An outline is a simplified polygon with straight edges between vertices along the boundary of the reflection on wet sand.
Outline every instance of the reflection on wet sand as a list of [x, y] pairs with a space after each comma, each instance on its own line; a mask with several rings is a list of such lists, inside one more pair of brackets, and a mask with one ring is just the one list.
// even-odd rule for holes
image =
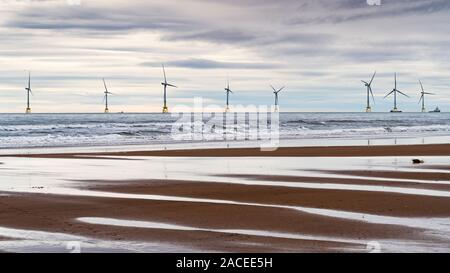
[[[411, 157], [316, 157], [312, 158], [294, 157], [208, 157], [170, 157], [128, 156], [117, 158], [102, 156], [98, 158], [48, 158], [4, 157], [0, 166], [0, 234], [0, 251], [50, 251], [64, 252], [64, 241], [80, 241], [87, 251], [240, 251], [244, 252], [327, 251], [366, 251], [366, 242], [375, 241], [380, 243], [383, 251], [448, 251], [450, 247], [449, 229], [450, 223], [450, 173], [444, 169], [450, 162], [448, 157], [424, 157], [426, 164], [422, 166], [411, 166]], [[432, 167], [438, 165], [439, 173]]]

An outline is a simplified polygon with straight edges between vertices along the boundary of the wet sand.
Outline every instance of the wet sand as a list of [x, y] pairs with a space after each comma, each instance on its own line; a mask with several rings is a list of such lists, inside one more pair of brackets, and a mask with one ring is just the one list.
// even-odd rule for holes
[[[393, 180], [389, 180], [389, 178], [402, 177], [406, 179], [419, 180], [429, 180], [429, 173], [412, 173], [412, 174], [401, 172], [379, 172], [367, 171], [369, 172], [361, 171], [323, 171], [317, 170], [319, 173], [335, 175], [345, 175], [358, 177], [362, 178], [344, 178], [334, 177], [294, 176], [272, 175], [255, 175], [251, 174], [247, 175], [238, 174], [234, 175], [224, 175], [221, 177], [226, 177], [239, 178], [251, 180], [277, 181], [282, 182], [302, 182], [322, 184], [325, 183], [347, 185], [377, 186], [388, 187], [396, 187], [416, 189], [443, 190], [450, 190], [450, 184], [444, 184], [437, 182], [436, 183], [430, 182], [426, 183], [414, 182], [405, 182]], [[365, 177], [374, 178], [386, 178], [386, 180], [380, 180], [368, 179]], [[439, 181], [438, 179], [434, 179], [431, 181]], [[375, 174], [372, 177], [371, 174]]]
[[285, 210], [245, 206], [167, 202], [161, 202], [100, 198], [94, 198], [36, 195], [16, 195], [2, 200], [0, 204], [5, 208], [0, 214], [0, 225], [15, 228], [24, 229], [41, 230], [49, 232], [63, 232], [68, 234], [95, 237], [107, 240], [123, 241], [121, 240], [167, 242], [175, 244], [191, 246], [202, 251], [242, 251], [246, 252], [263, 251], [276, 252], [297, 251], [331, 251], [330, 249], [355, 251], [364, 249], [364, 245], [340, 243], [314, 240], [295, 240], [264, 237], [221, 234], [215, 234], [211, 232], [185, 232], [114, 227], [110, 226], [94, 226], [78, 222], [74, 219], [81, 217], [105, 217], [121, 219], [148, 220], [165, 223], [172, 223], [211, 229], [236, 229], [267, 230], [292, 233], [320, 235], [324, 234], [337, 236], [343, 233], [347, 233], [354, 238], [358, 238], [367, 234], [373, 234], [382, 237], [390, 237], [413, 238], [407, 233], [414, 233], [413, 228], [406, 233], [403, 229], [392, 227], [373, 227], [367, 224], [354, 224], [351, 232], [346, 231], [351, 221], [331, 220], [324, 226], [322, 217], [313, 216]]
[[[302, 147], [281, 147], [272, 151], [263, 151], [259, 148], [240, 148], [218, 149], [194, 149], [172, 150], [150, 151], [111, 152], [99, 153], [53, 153], [41, 154], [15, 155], [18, 157], [61, 158], [65, 158], [93, 156], [147, 156], [170, 157], [358, 157], [369, 156], [373, 157], [382, 156], [450, 156], [450, 144], [429, 144], [427, 145], [415, 145], [357, 146]], [[10, 154], [5, 157], [10, 157]]]
[[[95, 181], [95, 186], [89, 189], [94, 190], [100, 190], [110, 192], [114, 192], [138, 194], [152, 194], [173, 196], [215, 199], [264, 204], [298, 206], [349, 211], [382, 215], [405, 217], [450, 217], [450, 198], [440, 197], [411, 195], [362, 191], [340, 190], [313, 189], [267, 186], [244, 185], [209, 182], [169, 181], [160, 181], [150, 180], [148, 181]], [[244, 179], [253, 179], [253, 176], [240, 176]], [[274, 177], [267, 177], [267, 180], [274, 180]], [[372, 181], [374, 185], [379, 181]]]
[[[450, 243], [446, 227], [450, 224], [450, 197], [393, 192], [389, 189], [434, 190], [438, 192], [450, 192], [450, 174], [444, 171], [444, 165], [439, 165], [439, 171], [429, 172], [433, 165], [426, 162], [424, 165], [405, 165], [410, 171], [396, 170], [397, 166], [389, 170], [348, 170], [329, 165], [327, 169], [301, 169], [314, 175], [276, 175], [258, 174], [258, 169], [250, 169], [248, 174], [228, 172], [208, 174], [210, 180], [154, 179], [149, 172], [149, 178], [135, 179], [88, 179], [76, 180], [56, 174], [54, 180], [69, 180], [76, 183], [75, 189], [92, 193], [92, 196], [55, 194], [47, 192], [47, 186], [37, 187], [31, 182], [32, 192], [22, 192], [7, 188], [0, 195], [0, 227], [68, 234], [128, 245], [151, 243], [169, 244], [179, 251], [187, 250], [213, 252], [366, 252], [366, 243], [379, 240], [386, 251], [423, 251], [430, 252], [448, 250]], [[267, 154], [254, 149], [166, 151], [157, 152], [151, 151], [99, 154], [31, 155], [29, 159], [45, 157], [54, 160], [76, 160], [80, 162], [92, 160], [91, 156], [98, 156], [93, 164], [107, 168], [113, 162], [123, 159], [123, 172], [127, 172], [127, 168], [147, 157], [152, 161], [154, 156], [201, 158], [206, 157], [239, 157], [251, 156], [278, 157], [291, 157], [291, 162], [308, 156], [319, 157], [393, 156], [412, 156], [417, 157], [433, 155], [444, 156], [450, 154], [450, 145], [419, 145], [408, 147], [371, 147], [307, 148], [282, 149]], [[117, 219], [169, 224], [198, 229], [193, 231], [86, 223], [78, 219], [88, 217]], [[376, 186], [387, 191], [351, 190], [354, 186]], [[4, 164], [0, 170], [0, 177], [11, 165], [10, 156], [4, 158]], [[205, 168], [200, 161], [187, 162], [200, 172]], [[269, 233], [269, 235], [249, 235], [241, 231], [257, 231]], [[100, 193], [127, 194], [121, 197], [94, 195]], [[27, 158], [18, 155], [17, 161], [27, 163]], [[323, 185], [336, 185], [337, 189], [329, 188], [319, 188]], [[0, 233], [0, 241], [8, 240], [8, 236]], [[352, 213], [356, 215], [351, 217], [339, 212]], [[260, 182], [274, 182], [270, 185], [258, 184]], [[306, 237], [301, 240], [293, 235]], [[351, 187], [339, 189], [340, 185]]]

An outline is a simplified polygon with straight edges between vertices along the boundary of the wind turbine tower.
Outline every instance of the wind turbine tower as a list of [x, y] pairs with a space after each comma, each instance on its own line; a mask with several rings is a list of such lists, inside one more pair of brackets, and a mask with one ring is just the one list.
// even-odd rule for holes
[[389, 97], [392, 94], [394, 94], [394, 107], [391, 111], [391, 113], [399, 113], [403, 111], [398, 110], [397, 105], [397, 93], [399, 93], [403, 95], [404, 96], [409, 98], [410, 97], [399, 90], [397, 88], [397, 77], [395, 73], [395, 86], [393, 90], [384, 97], [385, 98]]
[[167, 79], [164, 65], [162, 65], [164, 77], [164, 82], [160, 83], [164, 86], [164, 98], [163, 113], [168, 113], [169, 111], [168, 107], [167, 106], [167, 86], [177, 88], [177, 86], [170, 84], [167, 81]]
[[419, 81], [421, 88], [421, 96], [419, 102], [420, 103], [422, 103], [422, 112], [424, 113], [426, 112], [425, 103], [425, 95], [434, 95], [433, 93], [429, 93], [424, 91], [424, 88], [422, 83], [419, 79]]
[[370, 81], [371, 82], [362, 81], [367, 89], [367, 101], [366, 112], [368, 113], [372, 112], [372, 109], [370, 103], [370, 98], [371, 96], [373, 101], [375, 104], [375, 101], [373, 93], [372, 88], [371, 86], [376, 74], [376, 70]]
[[25, 113], [28, 114], [32, 113], [31, 112], [30, 101], [30, 94], [32, 94], [31, 85], [31, 73], [32, 72], [28, 71], [28, 85], [25, 89], [27, 93], [27, 105]]
[[228, 79], [227, 86], [225, 89], [226, 93], [226, 107], [225, 112], [229, 112], [230, 111], [229, 102], [229, 97], [230, 93], [234, 93], [233, 92], [230, 88], [230, 84]]
[[104, 113], [109, 113], [108, 96], [108, 95], [112, 95], [112, 93], [108, 91], [108, 89], [104, 78], [103, 81], [105, 89], [104, 93], [105, 95], [104, 94], [105, 108]]

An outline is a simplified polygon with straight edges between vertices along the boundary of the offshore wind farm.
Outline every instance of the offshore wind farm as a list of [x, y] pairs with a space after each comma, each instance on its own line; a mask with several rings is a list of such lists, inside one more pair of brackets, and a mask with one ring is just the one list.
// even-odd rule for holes
[[[398, 109], [398, 93], [408, 98], [411, 98], [401, 91], [397, 89], [397, 72], [394, 75], [394, 88], [383, 98], [386, 99], [392, 95], [394, 101], [394, 105], [390, 113], [401, 113], [402, 111]], [[370, 114], [373, 110], [373, 106], [371, 106], [371, 98], [374, 105], [375, 103], [375, 99], [372, 87], [372, 84], [375, 78], [377, 72], [375, 72], [369, 82], [362, 80], [361, 81], [367, 89], [367, 104], [365, 112]], [[168, 83], [164, 64], [162, 64], [163, 76], [163, 82], [160, 83], [163, 87], [163, 102], [162, 113], [169, 113], [167, 98], [167, 87], [179, 88], [177, 86]], [[31, 90], [31, 72], [28, 72], [28, 84], [25, 90], [26, 90], [27, 106], [25, 111], [26, 115], [31, 113], [30, 100], [30, 94], [33, 94]], [[280, 111], [279, 98], [279, 93], [287, 87], [284, 86], [279, 89], [275, 89], [271, 84], [270, 86], [275, 96], [275, 100], [273, 105], [273, 109], [276, 113]], [[226, 97], [225, 112], [231, 112], [230, 95], [235, 93], [230, 88], [230, 82], [227, 78], [227, 86], [225, 87]], [[421, 81], [419, 80], [421, 90], [419, 104], [420, 102], [422, 107], [420, 111], [424, 114], [426, 112], [425, 103], [425, 95], [435, 95], [432, 93], [425, 92]], [[104, 113], [109, 114], [108, 95], [113, 95], [108, 90], [105, 80], [103, 77], [104, 90], [105, 88], [103, 100], [105, 104]], [[302, 101], [305, 106], [308, 101]], [[441, 111], [429, 111], [435, 113]], [[439, 107], [435, 108], [439, 110]]]
[[[179, 88], [176, 85], [169, 83], [166, 72], [166, 66], [162, 63], [162, 96], [149, 97], [149, 101], [162, 101], [162, 111], [158, 113], [150, 112], [126, 113], [120, 110], [125, 106], [118, 103], [124, 96], [115, 99], [114, 109], [111, 109], [111, 95], [105, 78], [102, 79], [103, 87], [104, 114], [88, 113], [50, 113], [32, 114], [30, 105], [31, 85], [31, 72], [27, 72], [26, 85], [26, 110], [23, 118], [18, 114], [0, 114], [0, 137], [2, 141], [0, 148], [21, 148], [95, 146], [159, 145], [180, 143], [177, 139], [184, 134], [182, 130], [178, 132], [173, 131], [174, 126], [184, 126], [176, 118], [178, 109], [173, 114], [169, 110], [168, 88]], [[383, 99], [393, 98], [393, 108], [386, 113], [376, 111], [383, 101], [376, 103], [375, 95], [382, 93], [377, 86], [380, 82], [375, 71], [368, 81], [361, 80], [365, 88], [365, 99], [359, 92], [354, 95], [359, 97], [361, 104], [366, 102], [365, 112], [331, 112], [327, 113], [300, 111], [309, 104], [307, 100], [294, 101], [298, 106], [298, 111], [283, 111], [283, 101], [294, 102], [290, 97], [303, 91], [289, 90], [289, 85], [281, 103], [279, 97], [281, 92], [286, 90], [286, 85], [279, 88], [269, 84], [275, 100], [267, 99], [267, 111], [279, 115], [280, 125], [280, 138], [288, 143], [308, 143], [348, 139], [374, 141], [398, 139], [420, 139], [436, 137], [439, 143], [450, 131], [449, 115], [441, 112], [439, 107], [431, 111], [426, 111], [426, 98], [435, 94], [426, 91], [420, 79], [419, 103], [414, 111], [403, 112], [400, 108], [399, 96], [410, 97], [398, 88], [399, 84], [397, 74], [394, 72], [394, 87]], [[231, 88], [230, 81], [227, 76], [224, 107], [210, 109], [201, 107], [200, 112], [223, 113], [233, 117], [239, 113], [239, 102], [242, 92], [235, 93]], [[249, 146], [256, 143], [245, 139], [245, 129], [249, 124], [235, 124], [239, 128], [224, 128], [233, 135], [229, 140], [237, 143], [244, 140]], [[213, 139], [214, 131], [203, 131], [201, 140], [205, 141], [206, 146], [215, 144], [208, 139]], [[208, 117], [199, 121], [205, 126], [208, 121]], [[170, 99], [176, 100], [178, 94], [171, 94]], [[39, 78], [34, 78], [34, 83], [39, 82]], [[39, 104], [35, 102], [35, 108], [39, 109]], [[193, 113], [200, 111], [192, 108]], [[247, 110], [243, 111], [254, 111], [258, 109]], [[387, 100], [383, 104], [390, 104]], [[355, 79], [354, 86], [358, 85]], [[230, 96], [233, 95], [233, 104]], [[195, 101], [194, 97], [189, 99]]]

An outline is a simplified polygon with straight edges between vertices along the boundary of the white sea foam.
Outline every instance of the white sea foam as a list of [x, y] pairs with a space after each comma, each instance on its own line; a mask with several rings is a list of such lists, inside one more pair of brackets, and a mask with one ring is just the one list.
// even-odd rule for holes
[[[42, 147], [124, 145], [137, 144], [142, 145], [158, 143], [170, 144], [189, 135], [189, 130], [185, 131], [172, 130], [173, 126], [179, 127], [184, 126], [188, 128], [196, 124], [178, 123], [177, 118], [170, 115], [152, 114], [44, 114], [34, 115], [0, 114], [0, 148]], [[450, 135], [450, 114], [442, 113], [437, 115], [404, 113], [396, 116], [385, 113], [360, 114], [336, 113], [281, 113], [280, 118], [280, 139], [287, 139], [355, 138], [360, 139], [428, 136], [433, 135]], [[224, 128], [225, 132], [235, 134], [236, 139], [245, 140], [247, 124], [236, 124], [237, 130], [233, 128]], [[204, 141], [217, 140], [217, 134], [206, 130], [202, 135]]]

